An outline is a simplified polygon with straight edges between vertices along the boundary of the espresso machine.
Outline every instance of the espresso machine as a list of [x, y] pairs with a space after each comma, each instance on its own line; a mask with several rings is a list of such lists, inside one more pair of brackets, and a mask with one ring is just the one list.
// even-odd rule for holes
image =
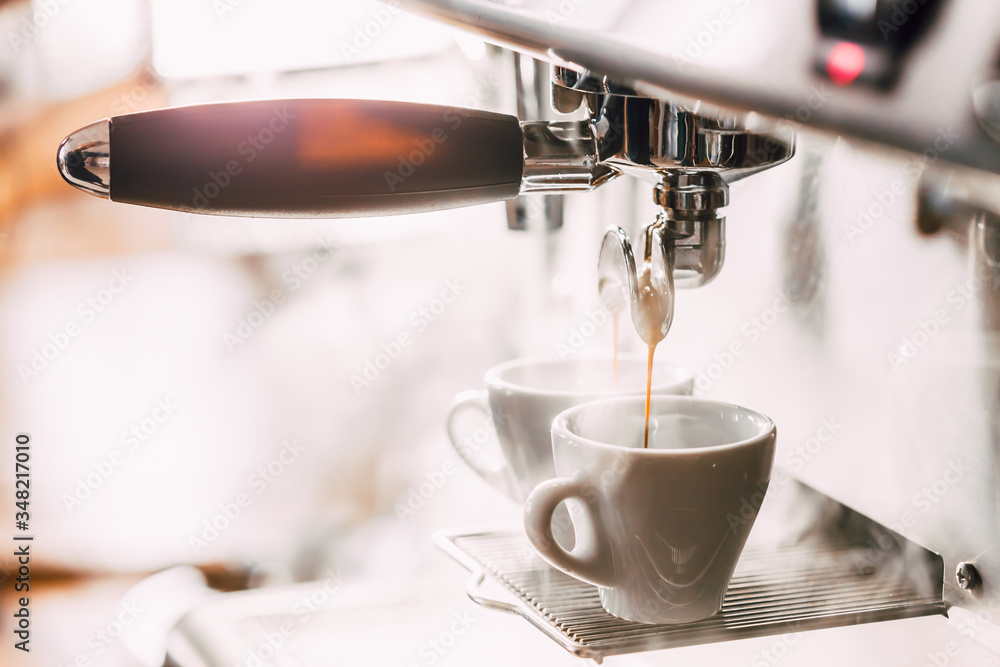
[[[942, 664], [1000, 652], [1000, 609], [997, 508], [1000, 323], [1000, 9], [970, 0], [818, 0], [772, 7], [741, 0], [688, 6], [680, 2], [556, 0], [403, 0], [399, 8], [463, 30], [508, 51], [519, 117], [455, 108], [340, 100], [242, 103], [138, 114], [99, 121], [68, 137], [59, 150], [59, 167], [70, 184], [115, 201], [200, 213], [253, 216], [344, 217], [424, 211], [504, 200], [511, 229], [565, 226], [564, 201], [619, 179], [635, 179], [650, 205], [639, 220], [609, 220], [598, 272], [626, 293], [635, 289], [635, 261], [658, 252], [669, 268], [670, 288], [690, 288], [670, 301], [669, 340], [700, 350], [694, 364], [697, 394], [758, 406], [776, 420], [781, 434], [769, 498], [775, 531], [788, 547], [750, 553], [722, 619], [687, 628], [641, 628], [609, 621], [576, 603], [588, 592], [558, 580], [505, 534], [446, 533], [438, 538], [443, 549], [475, 573], [469, 596], [487, 608], [518, 613], [574, 655], [597, 659], [626, 653], [923, 616], [946, 616], [957, 642], [912, 658]], [[779, 166], [796, 169], [785, 217], [765, 220], [739, 205], [743, 179]], [[253, 161], [232, 149], [250, 135]]]

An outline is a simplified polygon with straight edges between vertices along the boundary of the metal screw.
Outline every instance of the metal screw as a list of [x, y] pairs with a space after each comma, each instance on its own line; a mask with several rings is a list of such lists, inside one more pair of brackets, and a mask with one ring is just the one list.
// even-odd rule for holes
[[979, 574], [976, 568], [972, 563], [962, 562], [957, 567], [955, 576], [959, 587], [964, 590], [972, 590], [979, 584], [980, 580]]

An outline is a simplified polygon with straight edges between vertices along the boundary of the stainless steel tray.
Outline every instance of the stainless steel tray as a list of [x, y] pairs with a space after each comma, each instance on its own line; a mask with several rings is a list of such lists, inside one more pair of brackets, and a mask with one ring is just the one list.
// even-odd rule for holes
[[[941, 559], [908, 542], [909, 559], [885, 558], [885, 552], [853, 537], [821, 535], [792, 543], [747, 547], [740, 560], [719, 614], [699, 622], [671, 625], [650, 625], [626, 621], [606, 613], [600, 603], [597, 588], [552, 568], [534, 552], [523, 533], [517, 530], [445, 530], [434, 534], [437, 545], [473, 573], [467, 594], [481, 606], [521, 615], [572, 654], [600, 662], [605, 656], [895, 619], [947, 613], [941, 597]], [[492, 595], [485, 590], [488, 579], [500, 584], [507, 594]], [[921, 572], [914, 577], [913, 564], [918, 563]]]

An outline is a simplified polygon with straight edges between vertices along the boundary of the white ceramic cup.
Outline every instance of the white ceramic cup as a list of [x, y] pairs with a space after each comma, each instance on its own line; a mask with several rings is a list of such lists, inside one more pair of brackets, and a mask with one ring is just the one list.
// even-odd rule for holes
[[[454, 399], [447, 421], [448, 433], [453, 446], [471, 468], [493, 486], [518, 503], [522, 503], [539, 483], [555, 476], [550, 430], [554, 418], [563, 410], [588, 401], [615, 396], [645, 396], [647, 359], [629, 356], [618, 359], [617, 382], [613, 380], [613, 360], [609, 356], [560, 359], [555, 357], [517, 359], [494, 366], [485, 375], [486, 389], [463, 392]], [[690, 395], [693, 388], [693, 377], [690, 371], [663, 362], [654, 362], [652, 388], [653, 395]], [[473, 410], [483, 415], [472, 432], [459, 432], [459, 418], [464, 412]], [[494, 431], [504, 460], [490, 463], [484, 455]]]
[[[717, 613], [769, 482], [776, 441], [776, 427], [768, 417], [739, 406], [695, 398], [657, 396], [651, 400], [649, 449], [643, 448], [645, 398], [606, 399], [577, 406], [560, 413], [552, 425], [552, 445], [557, 477], [539, 484], [526, 501], [524, 515], [527, 537], [541, 556], [553, 566], [577, 578], [598, 586], [603, 607], [614, 616], [643, 623], [683, 623], [703, 619]], [[569, 552], [553, 539], [552, 518], [557, 506], [564, 500], [576, 501], [583, 511], [572, 513], [577, 545]]]

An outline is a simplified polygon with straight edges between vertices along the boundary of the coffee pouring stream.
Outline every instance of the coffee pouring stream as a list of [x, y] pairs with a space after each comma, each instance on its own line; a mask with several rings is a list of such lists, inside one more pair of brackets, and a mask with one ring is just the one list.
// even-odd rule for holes
[[[628, 310], [636, 331], [648, 348], [644, 448], [648, 446], [649, 434], [649, 420], [653, 362], [656, 345], [666, 336], [672, 323], [674, 303], [674, 248], [672, 240], [665, 242], [663, 221], [659, 218], [656, 223], [644, 227], [641, 238], [642, 256], [638, 266], [626, 233], [620, 228], [608, 230], [603, 240], [598, 261], [598, 288], [601, 301], [613, 313], [616, 329], [618, 325], [618, 313]], [[615, 361], [618, 354], [618, 340], [616, 331], [615, 348]]]

